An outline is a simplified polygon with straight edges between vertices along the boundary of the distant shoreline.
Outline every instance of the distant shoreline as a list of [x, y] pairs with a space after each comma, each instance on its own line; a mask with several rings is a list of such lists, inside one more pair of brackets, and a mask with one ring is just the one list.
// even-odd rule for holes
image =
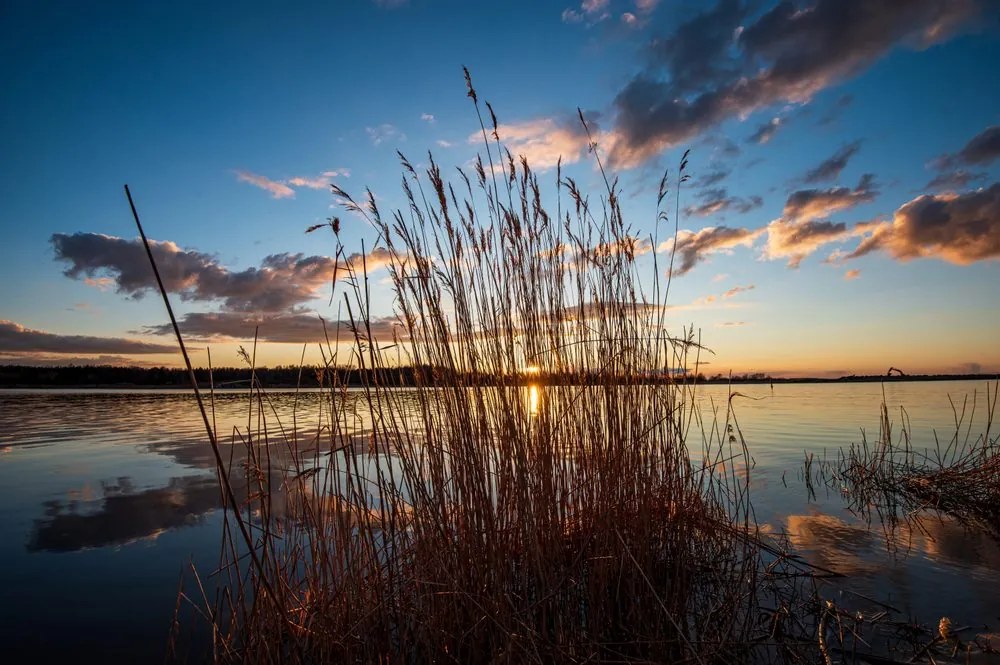
[[[45, 367], [5, 365], [0, 367], [0, 390], [34, 389], [150, 390], [178, 390], [191, 389], [186, 370], [170, 368], [103, 367], [91, 366]], [[759, 373], [721, 377], [717, 375], [680, 378], [676, 382], [691, 385], [750, 385], [925, 382], [930, 381], [999, 381], [1000, 374], [936, 374], [850, 375], [838, 377], [771, 377]], [[265, 388], [284, 389], [313, 389], [322, 387], [317, 379], [316, 368], [277, 367], [256, 369], [256, 375]], [[382, 377], [383, 385], [395, 387], [412, 387], [419, 383], [433, 382], [434, 371], [430, 368], [405, 367], [387, 371]], [[248, 387], [250, 370], [246, 368], [216, 368], [212, 374], [217, 390], [242, 389]], [[581, 385], [588, 383], [580, 378], [554, 375], [541, 376], [523, 375], [512, 384]], [[371, 382], [372, 376], [363, 376], [356, 370], [339, 369], [338, 383], [350, 387], [361, 387]], [[201, 388], [209, 387], [209, 372], [205, 367], [195, 370]], [[471, 385], [490, 385], [494, 382], [487, 376], [465, 377]], [[669, 377], [649, 377], [648, 384], [669, 383]], [[621, 383], [631, 383], [621, 376]]]

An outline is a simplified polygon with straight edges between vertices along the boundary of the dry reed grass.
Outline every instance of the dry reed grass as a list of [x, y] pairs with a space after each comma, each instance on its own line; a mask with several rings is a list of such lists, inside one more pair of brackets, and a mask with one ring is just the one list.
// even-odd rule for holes
[[891, 536], [897, 522], [927, 511], [942, 511], [965, 524], [983, 530], [1000, 538], [1000, 436], [994, 434], [992, 426], [1000, 384], [986, 384], [985, 422], [982, 432], [973, 438], [972, 433], [977, 397], [973, 395], [971, 408], [967, 397], [960, 406], [952, 402], [954, 430], [946, 442], [935, 437], [935, 449], [916, 451], [911, 440], [908, 415], [902, 409], [900, 434], [894, 438], [893, 427], [886, 405], [882, 404], [878, 438], [870, 444], [865, 436], [860, 443], [840, 452], [836, 466], [825, 471], [828, 481], [838, 484], [856, 510], [865, 515], [877, 514]]
[[[375, 339], [368, 270], [346, 262], [333, 280], [351, 325], [328, 332], [328, 368], [344, 361], [371, 371], [359, 397], [367, 412], [363, 439], [339, 373], [323, 373], [330, 404], [313, 439], [300, 439], [298, 423], [279, 423], [267, 403], [267, 393], [255, 381], [246, 431], [234, 432], [231, 442], [243, 463], [219, 465], [226, 487], [247, 487], [247, 495], [226, 503], [220, 565], [207, 586], [197, 576], [198, 606], [212, 629], [212, 660], [226, 662], [729, 662], [755, 659], [797, 662], [817, 652], [816, 630], [826, 616], [810, 587], [812, 571], [761, 538], [749, 498], [749, 456], [729, 404], [706, 420], [696, 409], [686, 370], [697, 364], [701, 346], [690, 331], [676, 338], [665, 327], [669, 279], [654, 252], [652, 275], [640, 272], [637, 256], [673, 232], [666, 224], [667, 176], [661, 181], [654, 234], [642, 240], [622, 217], [617, 183], [605, 177], [605, 189], [595, 201], [556, 169], [556, 213], [546, 210], [538, 174], [504, 149], [489, 105], [490, 123], [481, 121], [485, 155], [450, 185], [431, 155], [423, 174], [401, 156], [407, 208], [384, 217], [371, 193], [360, 203], [334, 187], [345, 208], [369, 220], [389, 258], [399, 327], [394, 339]], [[390, 389], [388, 377], [400, 363], [431, 367], [413, 390]], [[339, 220], [329, 222], [340, 258]], [[467, 77], [469, 98], [480, 108], [476, 93]], [[675, 181], [684, 182], [685, 159]]]

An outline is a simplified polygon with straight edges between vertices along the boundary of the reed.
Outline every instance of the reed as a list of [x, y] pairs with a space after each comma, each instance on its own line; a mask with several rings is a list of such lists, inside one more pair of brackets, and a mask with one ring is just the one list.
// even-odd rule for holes
[[974, 394], [971, 406], [967, 397], [960, 405], [953, 401], [954, 429], [945, 441], [936, 436], [934, 449], [917, 450], [912, 443], [907, 413], [902, 409], [900, 430], [896, 436], [886, 403], [882, 403], [879, 433], [875, 441], [870, 442], [863, 436], [860, 443], [840, 452], [836, 466], [827, 471], [827, 479], [839, 484], [854, 508], [863, 514], [875, 513], [892, 533], [897, 521], [928, 511], [942, 512], [966, 524], [1000, 537], [1000, 437], [995, 434], [992, 424], [995, 416], [1000, 385], [986, 383], [985, 415], [981, 433], [972, 437], [977, 399]]
[[[230, 436], [230, 461], [219, 466], [227, 487], [246, 488], [239, 501], [227, 501], [220, 565], [208, 583], [197, 576], [198, 604], [212, 629], [213, 659], [228, 662], [731, 662], [755, 658], [797, 660], [817, 650], [816, 629], [824, 614], [808, 587], [811, 571], [759, 535], [749, 499], [749, 455], [729, 402], [706, 416], [697, 410], [688, 370], [697, 366], [702, 347], [691, 330], [675, 337], [666, 330], [669, 278], [653, 253], [651, 275], [637, 259], [669, 235], [667, 175], [659, 187], [655, 233], [641, 238], [622, 216], [618, 183], [605, 175], [603, 191], [591, 198], [557, 167], [552, 212], [539, 174], [504, 148], [491, 106], [488, 121], [479, 116], [485, 144], [469, 175], [461, 169], [449, 184], [431, 154], [422, 173], [400, 154], [407, 208], [385, 215], [370, 192], [360, 202], [334, 186], [343, 207], [371, 223], [392, 278], [396, 325], [389, 334], [373, 304], [368, 266], [346, 258], [336, 218], [310, 232], [330, 228], [340, 264], [332, 280], [347, 323], [327, 331], [326, 370], [317, 374], [328, 395], [326, 412], [310, 415], [314, 434], [278, 421], [258, 380], [253, 382], [247, 426]], [[413, 390], [392, 389], [399, 365], [431, 368], [417, 373]], [[338, 366], [356, 366], [363, 388], [350, 397]], [[468, 93], [479, 115], [479, 98], [467, 76]], [[673, 182], [685, 181], [684, 159]], [[240, 531], [245, 523], [252, 533], [249, 544]], [[602, 173], [597, 144], [590, 145]]]

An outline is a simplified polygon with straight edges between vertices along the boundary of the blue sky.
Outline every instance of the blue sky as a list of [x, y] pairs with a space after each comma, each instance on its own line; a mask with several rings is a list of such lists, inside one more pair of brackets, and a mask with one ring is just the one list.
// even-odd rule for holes
[[[297, 362], [307, 336], [279, 329], [291, 314], [337, 318], [319, 260], [334, 251], [329, 237], [302, 231], [336, 213], [344, 218], [343, 242], [353, 252], [373, 238], [364, 223], [331, 207], [330, 181], [354, 193], [370, 187], [388, 209], [401, 204], [397, 149], [423, 164], [429, 149], [446, 169], [470, 164], [478, 122], [465, 92], [461, 66], [470, 68], [481, 97], [492, 101], [507, 145], [543, 169], [561, 155], [568, 173], [593, 190], [601, 185], [575, 116], [578, 106], [590, 117], [605, 157], [623, 181], [625, 213], [641, 236], [652, 232], [658, 176], [691, 147], [690, 182], [682, 194], [678, 255], [688, 260], [672, 287], [676, 326], [695, 325], [716, 354], [711, 371], [760, 371], [782, 374], [881, 373], [891, 364], [913, 372], [1000, 371], [1000, 304], [994, 284], [1000, 283], [1000, 91], [993, 68], [1000, 58], [996, 4], [969, 0], [744, 2], [590, 0], [580, 3], [356, 2], [278, 8], [272, 3], [100, 3], [5, 3], [0, 27], [5, 102], [0, 109], [0, 235], [0, 363], [92, 362], [177, 364], [170, 338], [150, 333], [165, 317], [143, 278], [129, 274], [135, 234], [121, 185], [129, 182], [150, 235], [183, 270], [181, 316], [214, 313], [217, 327], [190, 325], [200, 349], [211, 344], [215, 364], [236, 364], [235, 348], [249, 336], [219, 322], [235, 314], [263, 320], [261, 359], [268, 363]], [[393, 311], [390, 291], [379, 288], [376, 305], [384, 315]]]

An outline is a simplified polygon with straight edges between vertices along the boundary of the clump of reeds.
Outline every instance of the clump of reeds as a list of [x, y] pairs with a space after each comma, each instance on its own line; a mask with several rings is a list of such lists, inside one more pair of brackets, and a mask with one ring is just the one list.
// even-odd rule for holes
[[871, 443], [864, 436], [861, 442], [840, 453], [838, 462], [830, 478], [841, 485], [842, 490], [863, 514], [874, 510], [891, 529], [897, 520], [927, 510], [943, 512], [970, 526], [976, 526], [1000, 538], [1000, 438], [991, 431], [1000, 384], [986, 384], [986, 419], [982, 432], [973, 439], [971, 435], [977, 399], [974, 394], [971, 410], [967, 399], [960, 407], [952, 403], [955, 428], [949, 439], [943, 442], [936, 437], [934, 450], [916, 450], [912, 443], [906, 414], [903, 410], [900, 435], [894, 439], [893, 428], [886, 405], [882, 403], [879, 436]]
[[[328, 412], [314, 415], [315, 435], [305, 436], [270, 416], [264, 391], [254, 391], [255, 419], [232, 442], [245, 451], [242, 464], [219, 469], [231, 486], [248, 488], [238, 504], [229, 503], [215, 598], [205, 593], [204, 611], [213, 629], [213, 658], [249, 662], [731, 662], [755, 657], [797, 659], [804, 648], [816, 651], [816, 626], [823, 613], [802, 583], [810, 573], [759, 536], [749, 500], [749, 456], [730, 409], [703, 423], [685, 373], [701, 348], [691, 332], [676, 337], [667, 332], [665, 270], [653, 253], [651, 275], [639, 269], [638, 258], [659, 243], [668, 180], [661, 181], [654, 234], [640, 238], [622, 216], [618, 184], [610, 179], [593, 199], [557, 168], [555, 210], [546, 207], [539, 175], [504, 148], [491, 107], [483, 125], [484, 156], [449, 184], [431, 155], [422, 173], [401, 155], [407, 208], [385, 216], [370, 193], [361, 203], [334, 187], [342, 203], [374, 227], [393, 282], [395, 326], [390, 334], [371, 301], [367, 266], [344, 259], [333, 279], [349, 324], [329, 332], [328, 365], [346, 360], [365, 371], [360, 416], [334, 371], [320, 376], [329, 392]], [[388, 388], [398, 365], [421, 367], [413, 391]], [[330, 220], [340, 258], [339, 221]], [[467, 92], [480, 110], [471, 81]]]

